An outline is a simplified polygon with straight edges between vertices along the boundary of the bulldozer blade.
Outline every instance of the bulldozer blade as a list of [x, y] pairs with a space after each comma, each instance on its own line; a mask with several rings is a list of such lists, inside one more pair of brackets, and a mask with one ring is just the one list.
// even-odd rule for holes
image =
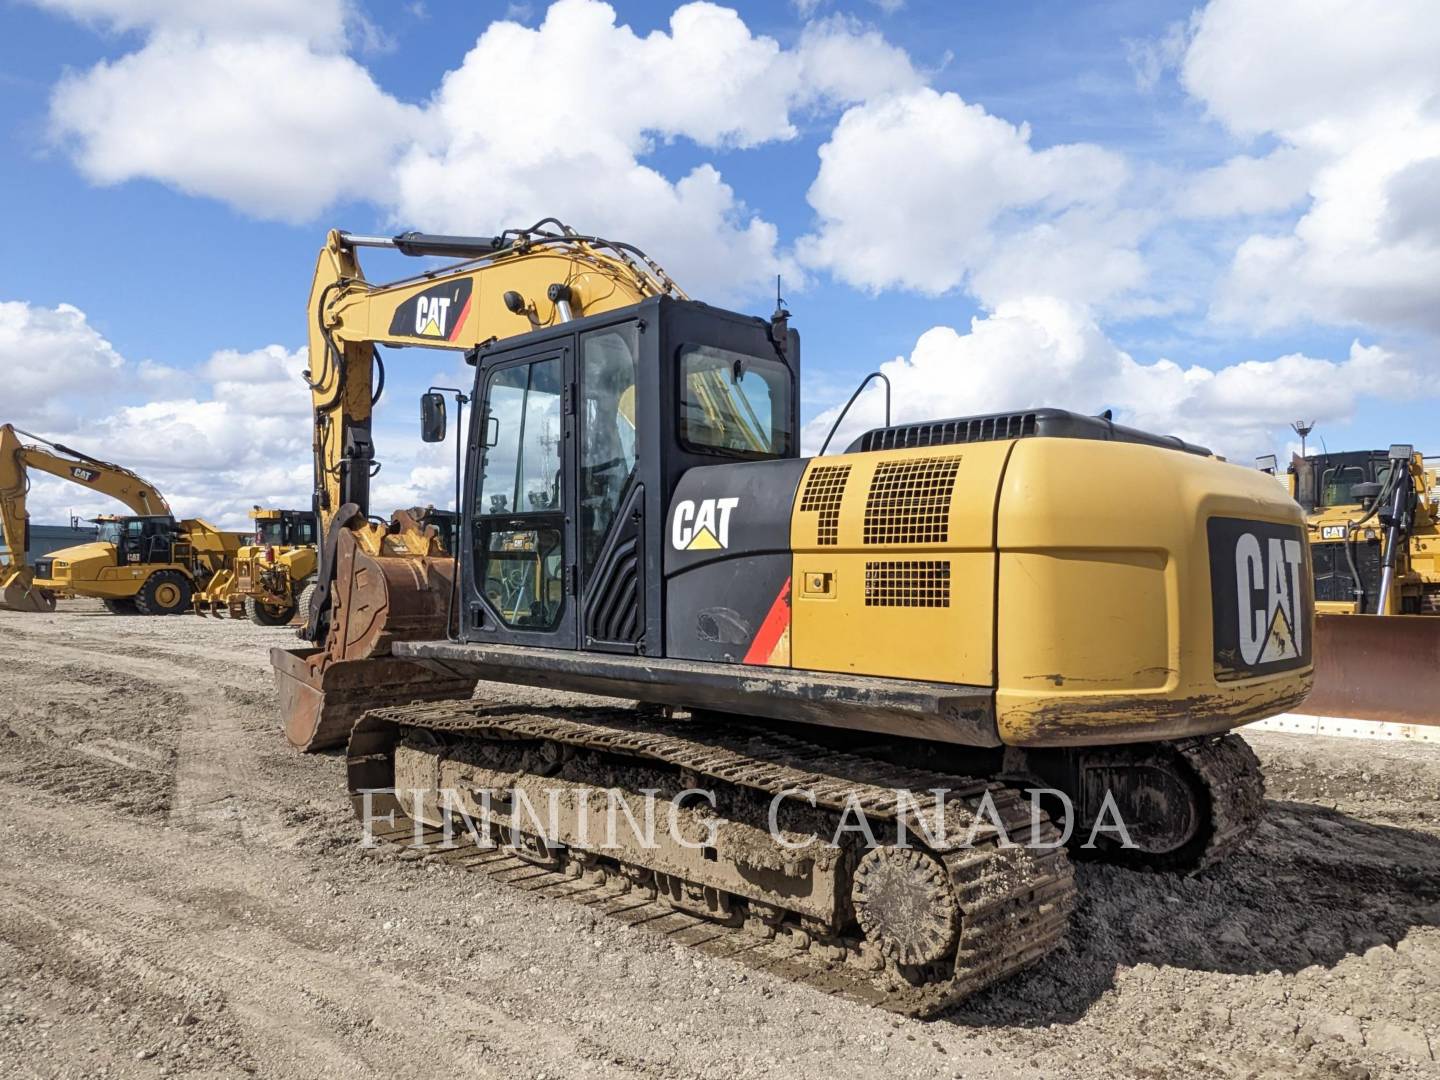
[[1315, 679], [1313, 693], [1294, 711], [1308, 715], [1350, 718], [1404, 724], [1440, 725], [1440, 616], [1318, 615], [1316, 621], [1314, 649]]
[[33, 613], [50, 613], [56, 610], [56, 601], [53, 595], [35, 587], [20, 572], [8, 576], [0, 590], [0, 609]]
[[275, 672], [283, 729], [287, 740], [299, 750], [309, 752], [345, 744], [356, 720], [370, 709], [427, 701], [470, 698], [475, 688], [475, 678], [459, 675], [441, 665], [419, 663], [388, 656], [326, 662], [323, 649], [290, 650], [272, 647], [269, 657]]

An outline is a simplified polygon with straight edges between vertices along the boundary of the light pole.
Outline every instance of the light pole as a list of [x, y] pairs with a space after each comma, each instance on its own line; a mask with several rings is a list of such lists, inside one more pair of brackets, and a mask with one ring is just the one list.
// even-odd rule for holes
[[1309, 433], [1315, 428], [1315, 421], [1310, 421], [1296, 420], [1291, 425], [1292, 429], [1298, 434], [1302, 441], [1302, 458], [1307, 456], [1306, 451], [1306, 439]]

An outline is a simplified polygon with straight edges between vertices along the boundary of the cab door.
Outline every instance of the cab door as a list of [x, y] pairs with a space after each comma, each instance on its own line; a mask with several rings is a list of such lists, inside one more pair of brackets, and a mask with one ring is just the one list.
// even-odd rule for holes
[[574, 505], [574, 475], [573, 356], [567, 340], [497, 356], [484, 362], [479, 373], [478, 445], [471, 475], [469, 560], [472, 567], [467, 640], [571, 649], [577, 648], [575, 525], [568, 508]]

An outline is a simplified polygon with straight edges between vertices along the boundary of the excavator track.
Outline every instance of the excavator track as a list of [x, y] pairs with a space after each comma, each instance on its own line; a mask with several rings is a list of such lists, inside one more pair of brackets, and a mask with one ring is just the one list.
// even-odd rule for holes
[[1177, 750], [1202, 784], [1209, 801], [1209, 833], [1207, 845], [1197, 858], [1193, 870], [1199, 870], [1223, 860], [1249, 839], [1257, 829], [1262, 815], [1264, 799], [1263, 776], [1257, 756], [1243, 738], [1234, 733], [1217, 738], [1204, 738], [1185, 740], [1175, 744]]
[[[913, 1016], [931, 1016], [1040, 960], [1062, 941], [1076, 896], [1071, 865], [1054, 826], [1016, 791], [998, 783], [897, 766], [739, 725], [724, 727], [629, 709], [526, 711], [455, 701], [371, 710], [353, 728], [347, 760], [350, 790], [357, 813], [386, 822], [374, 837], [403, 847], [402, 858], [432, 857], [484, 873], [523, 889], [592, 906], [624, 922], [661, 931], [677, 942], [861, 1002]], [[525, 842], [530, 849], [488, 846], [488, 838], [461, 828], [447, 833], [433, 811], [395, 797], [397, 753], [452, 759], [513, 776], [517, 761], [563, 761], [595, 791], [613, 782], [615, 763], [641, 777], [669, 769], [688, 786], [718, 790], [726, 806], [742, 806], [789, 792], [813, 792], [816, 821], [840, 823], [855, 806], [882, 829], [908, 830], [910, 845], [879, 844], [862, 853], [846, 839], [834, 857], [845, 916], [830, 924], [797, 911], [778, 893], [766, 901], [724, 893], [641, 866], [614, 862], [582, 849]], [[704, 896], [712, 908], [710, 917], [696, 912], [695, 898]]]

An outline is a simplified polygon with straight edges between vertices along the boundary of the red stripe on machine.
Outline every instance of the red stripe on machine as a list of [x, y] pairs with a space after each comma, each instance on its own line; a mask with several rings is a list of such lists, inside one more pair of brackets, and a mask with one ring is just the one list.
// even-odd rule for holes
[[789, 602], [791, 579], [787, 578], [777, 596], [743, 659], [744, 664], [767, 664], [776, 646], [789, 626], [791, 617], [791, 610]]
[[472, 297], [467, 295], [465, 302], [449, 335], [448, 340], [453, 341], [457, 339], [468, 315], [472, 301]]

